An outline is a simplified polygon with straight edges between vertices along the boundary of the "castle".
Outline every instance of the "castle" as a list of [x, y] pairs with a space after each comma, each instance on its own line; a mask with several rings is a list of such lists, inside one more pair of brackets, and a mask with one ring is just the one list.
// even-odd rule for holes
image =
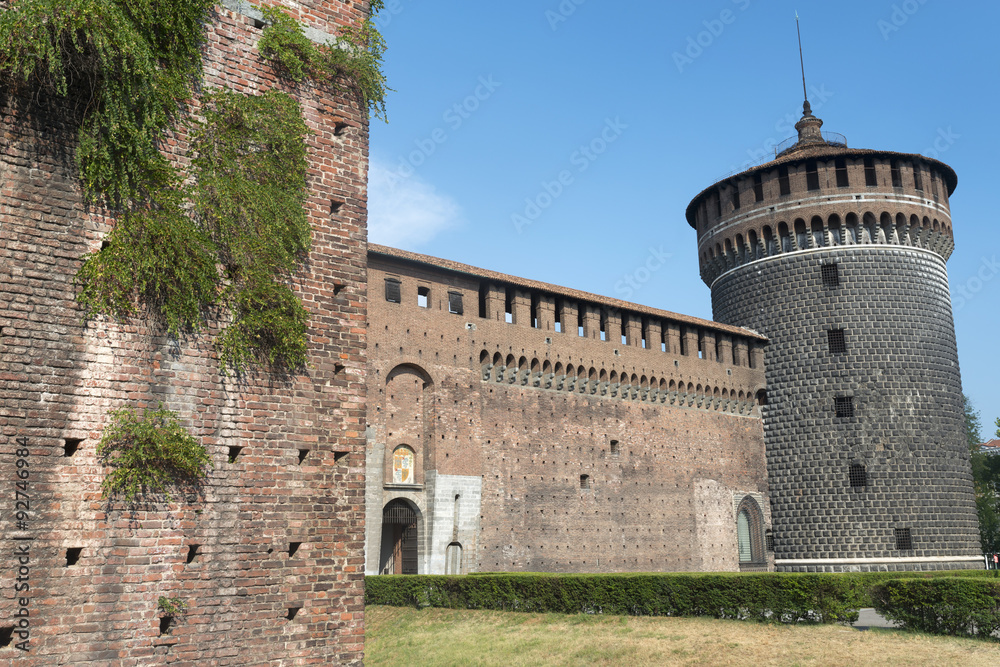
[[948, 166], [924, 156], [848, 148], [843, 136], [825, 133], [806, 102], [796, 137], [779, 147], [774, 160], [718, 181], [693, 199], [686, 217], [696, 232], [702, 278], [712, 291], [714, 323], [390, 248], [368, 246], [369, 336], [366, 572], [370, 574], [496, 571], [601, 572], [684, 570], [848, 571], [979, 568], [982, 563], [967, 447], [964, 443], [962, 394], [945, 263], [953, 247], [948, 202], [958, 179]]
[[[306, 209], [314, 240], [293, 289], [310, 313], [307, 370], [289, 377], [221, 374], [216, 351], [203, 337], [172, 337], [144, 319], [83, 321], [74, 278], [86, 254], [101, 249], [114, 223], [109, 213], [84, 201], [74, 160], [79, 118], [75, 100], [6, 88], [0, 94], [0, 381], [7, 565], [0, 571], [0, 664], [44, 665], [70, 658], [76, 664], [360, 664], [363, 654], [366, 573], [564, 572], [927, 569], [977, 567], [979, 555], [968, 455], [963, 443], [960, 382], [944, 265], [952, 245], [948, 201], [957, 179], [948, 166], [921, 156], [849, 149], [806, 111], [797, 140], [773, 161], [720, 181], [695, 198], [687, 212], [697, 235], [702, 277], [713, 288], [714, 322], [366, 243], [368, 114], [350, 93], [313, 83], [288, 86], [255, 49], [265, 23], [259, 8], [241, 0], [225, 0], [213, 10], [204, 48], [203, 86], [256, 95], [276, 88], [295, 96], [309, 129]], [[171, 409], [213, 458], [202, 492], [130, 515], [100, 497], [106, 473], [94, 450], [113, 408], [162, 406]], [[367, 16], [368, 3], [303, 0], [292, 14], [320, 42]], [[189, 139], [181, 133], [164, 146], [170, 160], [181, 162]], [[30, 504], [18, 520], [14, 502]]]

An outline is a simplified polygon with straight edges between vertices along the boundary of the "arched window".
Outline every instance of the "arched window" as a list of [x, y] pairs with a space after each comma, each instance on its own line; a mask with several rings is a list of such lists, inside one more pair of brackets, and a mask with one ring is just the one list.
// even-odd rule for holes
[[763, 516], [758, 504], [751, 496], [745, 496], [738, 507], [737, 516], [737, 530], [738, 556], [740, 571], [755, 571], [766, 570], [767, 564], [764, 546]]
[[409, 447], [405, 445], [401, 445], [394, 450], [392, 467], [393, 471], [393, 484], [415, 484], [415, 460], [414, 451]]

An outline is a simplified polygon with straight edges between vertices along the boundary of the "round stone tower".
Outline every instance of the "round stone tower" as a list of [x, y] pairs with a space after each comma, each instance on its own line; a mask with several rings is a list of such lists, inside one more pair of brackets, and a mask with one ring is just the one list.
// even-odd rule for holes
[[774, 160], [721, 180], [694, 197], [685, 215], [697, 232], [701, 277], [711, 288], [715, 320], [751, 328], [771, 338], [766, 353], [767, 407], [763, 407], [776, 568], [780, 571], [854, 571], [980, 568], [982, 564], [969, 456], [964, 434], [963, 400], [946, 266], [953, 244], [948, 198], [958, 184], [954, 171], [942, 162], [919, 155], [848, 148], [844, 137], [825, 133], [806, 102], [796, 137], [781, 145]]

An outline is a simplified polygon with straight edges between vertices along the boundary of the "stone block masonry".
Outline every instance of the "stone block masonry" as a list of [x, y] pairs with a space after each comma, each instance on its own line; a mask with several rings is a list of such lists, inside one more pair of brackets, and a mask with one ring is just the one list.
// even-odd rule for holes
[[[308, 213], [313, 232], [312, 249], [293, 286], [310, 314], [308, 372], [286, 380], [262, 374], [237, 379], [220, 375], [213, 350], [204, 337], [169, 339], [143, 322], [82, 321], [73, 278], [87, 252], [99, 248], [112, 223], [101, 211], [84, 206], [74, 165], [76, 100], [18, 97], [9, 90], [0, 92], [0, 503], [3, 558], [0, 563], [0, 641], [13, 625], [12, 641], [0, 650], [0, 665], [361, 664], [363, 653], [366, 288], [365, 284], [367, 113], [350, 94], [307, 83], [288, 89], [254, 48], [262, 29], [249, 10], [216, 6], [206, 30], [204, 88], [221, 87], [252, 94], [279, 87], [298, 97], [309, 129]], [[201, 496], [178, 497], [173, 504], [131, 515], [100, 500], [101, 469], [94, 452], [109, 410], [124, 405], [155, 407], [160, 404], [178, 413], [185, 427], [208, 448], [214, 463]], [[286, 9], [319, 33], [334, 34], [339, 26], [361, 22], [368, 3], [308, 0]], [[15, 519], [18, 450], [27, 450], [29, 520], [19, 525]], [[14, 594], [18, 570], [13, 549], [29, 544], [30, 589]], [[165, 624], [156, 605], [159, 597], [179, 598], [188, 608]], [[27, 651], [18, 648], [18, 609], [27, 609]], [[181, 135], [172, 147], [179, 156], [186, 142]]]

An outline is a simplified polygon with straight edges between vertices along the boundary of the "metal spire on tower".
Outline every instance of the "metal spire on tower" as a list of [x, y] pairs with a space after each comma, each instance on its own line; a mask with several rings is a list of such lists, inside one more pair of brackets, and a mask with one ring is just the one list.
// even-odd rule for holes
[[806, 116], [811, 115], [811, 107], [808, 101], [808, 97], [804, 69], [804, 62], [802, 49], [801, 36], [799, 17], [796, 10], [796, 21], [800, 58], [800, 63], [802, 74], [802, 79], [804, 98], [803, 112]]

